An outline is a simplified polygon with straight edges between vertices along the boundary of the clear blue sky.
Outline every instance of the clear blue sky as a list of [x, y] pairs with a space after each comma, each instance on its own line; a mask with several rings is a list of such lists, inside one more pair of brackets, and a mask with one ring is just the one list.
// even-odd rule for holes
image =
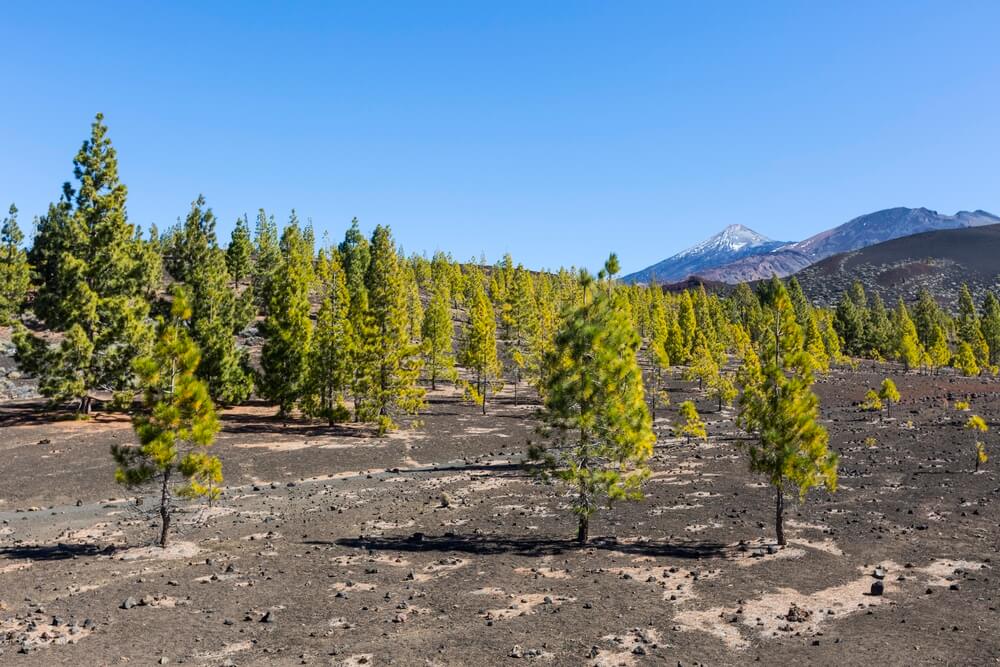
[[132, 222], [168, 226], [203, 192], [219, 217], [223, 240], [237, 216], [264, 207], [283, 221], [292, 207], [338, 240], [353, 215], [366, 230], [388, 223], [407, 252], [446, 249], [462, 260], [483, 252], [492, 261], [507, 250], [530, 267], [598, 266], [611, 248], [619, 252], [625, 271], [640, 269], [736, 221], [777, 239], [796, 240], [865, 212], [893, 206], [927, 206], [947, 213], [979, 207], [1000, 214], [1000, 2], [900, 2], [461, 2], [241, 3], [203, 2], [5, 3], [0, 15], [0, 74], [5, 98], [0, 107], [0, 202], [16, 201], [27, 227], [71, 176], [71, 161], [97, 111], [104, 112], [119, 153]]

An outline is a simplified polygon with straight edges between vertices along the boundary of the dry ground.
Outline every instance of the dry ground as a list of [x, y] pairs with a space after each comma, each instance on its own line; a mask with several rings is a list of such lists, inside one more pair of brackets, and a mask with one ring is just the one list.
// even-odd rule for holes
[[[747, 472], [731, 415], [702, 400], [712, 436], [708, 443], [687, 445], [663, 435], [658, 443], [646, 500], [604, 511], [592, 525], [593, 543], [581, 550], [568, 541], [575, 529], [561, 490], [534, 483], [517, 465], [534, 431], [533, 406], [513, 406], [507, 394], [487, 417], [449, 390], [433, 393], [423, 427], [376, 440], [364, 429], [281, 423], [268, 408], [253, 406], [227, 412], [217, 447], [228, 481], [223, 500], [214, 508], [190, 508], [182, 514], [172, 549], [148, 548], [156, 530], [139, 506], [114, 484], [109, 444], [133, 438], [127, 419], [111, 415], [77, 423], [39, 415], [36, 402], [0, 404], [0, 663], [23, 665], [187, 664], [192, 665], [488, 665], [532, 663], [545, 665], [748, 664], [994, 664], [1000, 656], [1000, 576], [995, 572], [1000, 535], [1000, 484], [994, 463], [974, 475], [971, 440], [948, 401], [970, 394], [974, 410], [996, 425], [1000, 420], [1000, 384], [989, 380], [895, 376], [905, 400], [892, 421], [880, 422], [851, 405], [883, 377], [865, 369], [826, 377], [818, 387], [832, 446], [842, 455], [838, 493], [815, 492], [788, 512], [789, 547], [767, 552], [772, 530], [772, 492]], [[695, 396], [690, 387], [675, 382], [674, 403]], [[1000, 461], [1000, 440], [989, 434], [996, 461]], [[875, 581], [883, 581], [884, 595], [869, 594]]]

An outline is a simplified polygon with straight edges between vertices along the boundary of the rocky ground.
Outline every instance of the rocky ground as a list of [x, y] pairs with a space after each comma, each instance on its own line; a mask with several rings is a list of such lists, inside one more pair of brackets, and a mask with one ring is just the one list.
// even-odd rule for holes
[[[972, 442], [951, 402], [963, 396], [994, 426], [1000, 419], [1000, 384], [991, 380], [895, 375], [904, 399], [891, 420], [881, 421], [853, 405], [884, 376], [864, 368], [830, 375], [818, 385], [832, 446], [841, 453], [840, 488], [833, 496], [817, 490], [788, 511], [789, 546], [773, 547], [772, 491], [747, 471], [730, 411], [716, 413], [710, 400], [698, 402], [710, 423], [710, 442], [689, 445], [669, 437], [664, 419], [645, 500], [602, 512], [592, 525], [593, 543], [579, 550], [570, 540], [575, 528], [561, 489], [537, 484], [517, 465], [534, 433], [533, 405], [514, 406], [508, 393], [486, 417], [449, 389], [432, 393], [423, 425], [379, 440], [363, 429], [282, 423], [263, 405], [227, 411], [217, 447], [227, 474], [224, 498], [214, 507], [189, 507], [180, 515], [174, 543], [167, 551], [152, 547], [151, 495], [139, 505], [114, 483], [109, 444], [134, 437], [125, 416], [104, 415], [82, 422], [40, 414], [37, 401], [0, 403], [0, 663], [22, 665], [190, 664], [195, 665], [432, 665], [859, 664], [994, 664], [1000, 657], [1000, 575], [995, 571], [1000, 545], [1000, 484], [994, 461], [974, 475]], [[697, 394], [675, 381], [674, 405]], [[1000, 442], [992, 432], [987, 439], [1000, 463]]]

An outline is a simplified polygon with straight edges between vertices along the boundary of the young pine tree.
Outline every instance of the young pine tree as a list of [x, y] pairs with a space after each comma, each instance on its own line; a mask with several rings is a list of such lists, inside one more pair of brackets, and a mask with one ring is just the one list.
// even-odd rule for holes
[[979, 439], [983, 433], [988, 432], [988, 426], [985, 421], [979, 415], [971, 415], [968, 419], [965, 425], [966, 429], [972, 431], [976, 439], [974, 444], [975, 458], [975, 471], [978, 472], [981, 464], [986, 462], [987, 458], [985, 450], [985, 444]]
[[350, 301], [345, 273], [337, 251], [333, 249], [328, 258], [326, 252], [320, 250], [317, 271], [320, 288], [321, 304], [316, 319], [311, 346], [303, 406], [303, 410], [308, 416], [326, 419], [329, 425], [348, 419], [349, 413], [343, 399], [351, 384], [351, 364], [355, 342], [349, 316]]
[[692, 438], [697, 438], [703, 440], [707, 439], [707, 431], [704, 423], [701, 419], [693, 402], [691, 401], [684, 401], [679, 407], [681, 422], [680, 426], [676, 430], [678, 436], [686, 438], [687, 443], [690, 443]]
[[451, 313], [450, 285], [446, 275], [435, 274], [432, 279], [430, 301], [424, 313], [422, 328], [425, 365], [431, 381], [432, 390], [437, 390], [437, 380], [443, 377], [455, 382], [455, 361], [453, 348], [454, 328]]
[[555, 448], [531, 447], [530, 458], [539, 463], [538, 472], [545, 480], [557, 479], [574, 490], [573, 509], [578, 518], [577, 541], [582, 544], [588, 540], [590, 519], [604, 500], [637, 500], [642, 498], [641, 484], [650, 474], [646, 466], [655, 438], [643, 391], [642, 376], [637, 357], [640, 341], [622, 301], [622, 295], [613, 291], [610, 282], [603, 281], [597, 285], [584, 275], [582, 282], [585, 300], [568, 312], [555, 339], [545, 383], [542, 434], [555, 443]]
[[891, 413], [892, 405], [900, 400], [900, 394], [894, 382], [889, 378], [885, 378], [882, 383], [878, 394], [879, 398], [885, 403], [886, 407], [887, 417], [891, 419]]
[[118, 179], [116, 153], [108, 137], [102, 114], [98, 114], [91, 128], [91, 135], [74, 158], [74, 175], [78, 182], [77, 190], [66, 182], [60, 202], [50, 205], [47, 215], [41, 218], [29, 260], [37, 276], [37, 290], [34, 302], [35, 313], [48, 329], [63, 333], [63, 341], [52, 349], [41, 339], [21, 328], [15, 335], [18, 363], [39, 378], [39, 392], [55, 401], [77, 399], [79, 412], [89, 413], [97, 390], [110, 390], [127, 396], [135, 388], [131, 361], [149, 349], [151, 331], [147, 323], [149, 282], [154, 279], [145, 265], [146, 245], [126, 217], [126, 188]]
[[8, 216], [4, 219], [0, 235], [0, 325], [14, 321], [20, 314], [21, 308], [27, 296], [30, 280], [30, 272], [26, 253], [21, 247], [23, 236], [17, 221], [18, 208], [11, 203]]
[[[187, 498], [206, 497], [212, 500], [219, 494], [218, 484], [222, 482], [221, 461], [207, 452], [220, 426], [207, 387], [196, 375], [200, 354], [187, 329], [191, 314], [189, 296], [185, 288], [175, 288], [170, 320], [160, 320], [157, 331], [157, 340], [150, 355], [137, 360], [135, 365], [144, 393], [144, 410], [132, 420], [139, 445], [112, 445], [112, 454], [117, 464], [116, 481], [131, 488], [154, 484], [159, 492], [159, 510], [161, 521], [159, 546], [167, 547], [175, 495]], [[180, 486], [175, 486], [174, 480], [177, 475], [183, 480]]]
[[513, 374], [514, 404], [518, 404], [518, 388], [525, 371], [536, 366], [531, 357], [532, 353], [531, 341], [536, 336], [539, 325], [539, 314], [532, 275], [519, 264], [513, 272], [512, 285], [508, 295], [509, 303], [509, 333], [508, 348]]
[[417, 384], [420, 371], [419, 347], [411, 342], [409, 334], [409, 319], [403, 273], [389, 227], [377, 226], [373, 233], [370, 245], [370, 259], [365, 276], [364, 286], [368, 301], [366, 326], [360, 334], [367, 339], [362, 343], [368, 352], [365, 357], [369, 366], [363, 372], [368, 379], [366, 396], [364, 397], [366, 414], [378, 424], [379, 433], [384, 433], [396, 427], [396, 417], [402, 413], [415, 413], [423, 404], [423, 391]]
[[919, 365], [921, 360], [925, 358], [925, 352], [920, 343], [915, 326], [902, 299], [900, 299], [893, 317], [894, 322], [895, 340], [894, 348], [897, 359], [903, 363], [905, 372]]
[[230, 275], [235, 286], [239, 286], [245, 282], [252, 276], [254, 271], [253, 258], [253, 245], [248, 220], [245, 215], [237, 219], [226, 252], [226, 264]]
[[482, 414], [487, 414], [487, 404], [490, 392], [497, 393], [502, 385], [500, 380], [502, 368], [497, 353], [497, 329], [494, 308], [487, 296], [481, 280], [475, 280], [469, 302], [469, 319], [464, 329], [460, 357], [460, 363], [475, 374], [475, 385], [467, 388], [474, 401], [482, 406]]
[[801, 500], [812, 486], [823, 484], [831, 491], [836, 489], [837, 469], [837, 455], [827, 449], [828, 434], [818, 422], [819, 414], [818, 400], [811, 387], [814, 381], [811, 358], [803, 349], [803, 338], [791, 303], [783, 289], [779, 289], [774, 299], [767, 336], [764, 341], [760, 376], [751, 391], [744, 391], [741, 403], [742, 410], [741, 421], [755, 436], [755, 441], [748, 446], [751, 470], [767, 476], [775, 491], [775, 525], [778, 544], [785, 545], [783, 526], [784, 492], [786, 483], [796, 486]]
[[312, 272], [311, 257], [297, 225], [289, 223], [281, 236], [281, 261], [269, 279], [267, 315], [261, 327], [265, 340], [262, 350], [261, 363], [262, 372], [258, 387], [260, 394], [278, 405], [280, 417], [287, 417], [303, 395], [305, 381], [307, 377], [313, 330], [308, 297]]

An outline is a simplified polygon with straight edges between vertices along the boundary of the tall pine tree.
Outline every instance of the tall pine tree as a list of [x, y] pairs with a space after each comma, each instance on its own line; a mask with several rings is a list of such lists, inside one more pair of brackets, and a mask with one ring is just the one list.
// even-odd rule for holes
[[39, 392], [55, 401], [76, 399], [80, 411], [88, 414], [98, 392], [116, 392], [128, 400], [135, 387], [131, 361], [149, 348], [151, 332], [146, 320], [148, 312], [147, 295], [153, 276], [147, 271], [145, 244], [126, 217], [126, 187], [119, 181], [116, 151], [111, 144], [102, 115], [98, 114], [91, 128], [91, 135], [74, 158], [74, 176], [78, 185], [64, 184], [62, 200], [50, 205], [47, 215], [41, 218], [29, 259], [37, 275], [37, 291], [34, 305], [35, 313], [48, 329], [63, 333], [61, 342], [54, 348], [22, 328], [15, 336], [19, 364], [39, 378]]

